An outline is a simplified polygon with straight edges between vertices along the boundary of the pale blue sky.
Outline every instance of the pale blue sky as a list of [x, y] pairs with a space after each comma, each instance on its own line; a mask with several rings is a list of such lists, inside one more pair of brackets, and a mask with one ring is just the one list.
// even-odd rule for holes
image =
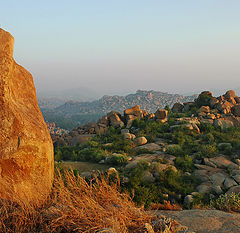
[[221, 89], [239, 87], [240, 67], [240, 0], [201, 0], [197, 1], [189, 0], [92, 0], [43, 0], [39, 1], [27, 0], [2, 0], [0, 11], [0, 25], [15, 37], [15, 58], [17, 62], [27, 68], [33, 74], [37, 89], [41, 92], [45, 90], [70, 88], [75, 87], [88, 87], [106, 94], [131, 92], [140, 89], [151, 89], [163, 91], [182, 93], [214, 88]]

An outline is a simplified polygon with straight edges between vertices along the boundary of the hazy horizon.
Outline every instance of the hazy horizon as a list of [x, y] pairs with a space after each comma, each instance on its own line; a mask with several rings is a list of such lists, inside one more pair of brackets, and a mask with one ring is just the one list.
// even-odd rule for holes
[[6, 1], [1, 4], [0, 27], [10, 32], [15, 38], [15, 48], [14, 57], [19, 64], [25, 67], [32, 73], [38, 93], [58, 91], [80, 88], [86, 89], [86, 93], [93, 91], [99, 96], [106, 94], [123, 94], [132, 93], [139, 89], [160, 91], [179, 94], [196, 93], [202, 90], [222, 90], [239, 88], [238, 80], [240, 75], [239, 63], [240, 57], [240, 32], [239, 28], [240, 18], [239, 12], [240, 2], [215, 0], [192, 1], [188, 0], [180, 1], [174, 0], [170, 2], [151, 0], [147, 1], [139, 0], [114, 2], [105, 0], [101, 1], [45, 1], [37, 2], [28, 0], [18, 1]]

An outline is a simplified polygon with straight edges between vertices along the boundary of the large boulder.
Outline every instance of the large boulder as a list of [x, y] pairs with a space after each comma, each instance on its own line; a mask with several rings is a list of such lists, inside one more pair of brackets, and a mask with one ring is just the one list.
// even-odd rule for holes
[[184, 107], [181, 103], [175, 103], [172, 108], [173, 109], [171, 109], [173, 113], [178, 113], [182, 112], [182, 111]]
[[[129, 128], [131, 127], [132, 123], [135, 119], [139, 119], [143, 118], [143, 111], [140, 109], [140, 105], [137, 105], [133, 107], [125, 110], [124, 113], [125, 121], [126, 123], [126, 127]], [[145, 115], [147, 113], [145, 112], [144, 112]]]
[[121, 119], [121, 114], [117, 112], [113, 111], [109, 112], [107, 115], [107, 119], [108, 117], [111, 126], [116, 127], [123, 127], [124, 125], [124, 124]]
[[13, 54], [14, 38], [6, 31], [0, 29], [0, 120], [0, 197], [15, 201], [20, 200], [33, 202], [37, 204], [41, 202], [48, 196], [51, 189], [54, 173], [53, 146], [51, 138], [37, 103], [37, 98], [32, 76], [28, 71], [16, 63], [13, 58]]
[[124, 115], [133, 115], [138, 116], [141, 110], [140, 109], [140, 105], [137, 105], [133, 107], [125, 110], [124, 113]]
[[234, 127], [234, 122], [228, 119], [222, 118], [218, 119], [215, 119], [214, 121], [214, 125], [220, 127], [221, 129], [225, 129], [229, 128]]
[[156, 119], [161, 121], [162, 122], [166, 122], [167, 120], [168, 111], [164, 109], [158, 109], [155, 113], [155, 117]]
[[217, 102], [216, 107], [221, 113], [226, 114], [231, 112], [231, 108], [233, 107], [233, 104], [227, 101], [223, 101], [218, 103]]
[[237, 97], [236, 96], [236, 94], [234, 90], [230, 90], [226, 92], [224, 96], [224, 98], [228, 100], [229, 99]]
[[146, 144], [147, 143], [147, 139], [146, 138], [142, 136], [143, 137], [139, 137], [134, 140], [134, 143], [137, 145], [135, 146], [140, 146]]

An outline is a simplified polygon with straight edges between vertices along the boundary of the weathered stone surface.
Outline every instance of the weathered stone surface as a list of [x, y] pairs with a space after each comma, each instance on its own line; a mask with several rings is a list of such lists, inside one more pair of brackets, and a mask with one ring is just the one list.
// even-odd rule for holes
[[166, 120], [167, 119], [168, 111], [164, 109], [158, 109], [155, 113], [155, 118], [161, 120]]
[[135, 115], [135, 116], [139, 114], [140, 110], [140, 105], [137, 105], [133, 107], [125, 110], [124, 113], [124, 115]]
[[217, 210], [183, 210], [181, 211], [158, 211], [157, 213], [160, 215], [164, 215], [168, 217], [172, 218], [178, 221], [182, 224], [188, 226], [189, 230], [192, 231], [199, 233], [239, 233], [240, 231], [240, 215], [237, 213], [229, 213]]
[[237, 167], [236, 163], [235, 165], [234, 163], [223, 156], [217, 156], [219, 157], [210, 158], [209, 161], [213, 163], [219, 168], [227, 168], [227, 167], [236, 165]]
[[143, 145], [147, 143], [147, 139], [144, 137], [139, 137], [135, 139], [134, 142], [137, 146], [139, 146]]
[[234, 186], [230, 188], [227, 192], [227, 194], [235, 193], [238, 194], [240, 193], [240, 185], [236, 186]]
[[213, 97], [212, 99], [211, 97], [210, 103], [209, 103], [211, 108], [213, 108], [219, 101], [217, 98]]
[[216, 173], [212, 175], [211, 174], [210, 179], [213, 185], [217, 185], [221, 186], [223, 183], [226, 177], [224, 174], [220, 173]]
[[233, 178], [239, 185], [240, 183], [240, 175], [237, 175], [233, 176]]
[[137, 137], [133, 134], [129, 133], [125, 133], [123, 134], [122, 134], [124, 139], [126, 139], [131, 140], [136, 138]]
[[224, 187], [227, 189], [231, 188], [233, 186], [237, 186], [237, 184], [234, 179], [229, 178], [227, 177], [224, 182]]
[[196, 187], [196, 189], [199, 193], [206, 194], [211, 192], [212, 190], [212, 184], [209, 182], [205, 182]]
[[171, 108], [172, 112], [177, 113], [183, 112], [182, 111], [184, 107], [181, 103], [175, 103], [172, 108], [172, 110]]
[[218, 102], [220, 103], [216, 104], [216, 108], [222, 113], [226, 114], [230, 112], [231, 112], [231, 107], [232, 109], [233, 104], [227, 101], [221, 101], [223, 102]]
[[234, 90], [230, 90], [226, 92], [224, 96], [225, 99], [228, 99], [236, 97], [236, 94]]
[[124, 124], [121, 119], [121, 114], [117, 112], [113, 111], [111, 111], [111, 112], [107, 114], [107, 116], [110, 122], [110, 125], [114, 127], [123, 127], [124, 125]]
[[44, 200], [49, 193], [52, 185], [54, 171], [53, 150], [52, 142], [48, 130], [38, 106], [35, 88], [31, 74], [26, 70], [15, 62], [13, 58], [13, 54], [14, 38], [4, 30], [0, 29], [0, 120], [0, 197], [15, 200], [19, 198], [24, 200], [38, 202]]
[[155, 143], [150, 143], [140, 146], [136, 147], [136, 149], [146, 149], [150, 151], [156, 151], [161, 149], [161, 147]]
[[226, 129], [232, 127], [234, 127], [234, 123], [231, 121], [227, 119], [222, 118], [214, 120], [214, 125], [217, 126], [221, 127], [221, 129]]
[[203, 106], [199, 108], [198, 112], [201, 113], [201, 112], [208, 113], [210, 112], [210, 110], [209, 106]]
[[184, 200], [184, 204], [187, 205], [192, 203], [193, 201], [193, 196], [192, 195], [188, 195], [186, 196], [185, 196]]

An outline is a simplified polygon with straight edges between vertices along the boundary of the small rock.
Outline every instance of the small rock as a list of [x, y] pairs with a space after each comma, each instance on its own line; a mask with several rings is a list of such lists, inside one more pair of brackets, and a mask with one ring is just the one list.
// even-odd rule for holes
[[143, 145], [147, 143], [147, 139], [144, 137], [139, 137], [134, 140], [134, 141], [137, 146], [139, 146]]
[[144, 233], [154, 233], [153, 227], [148, 223], [145, 223], [144, 228]]
[[118, 172], [114, 167], [110, 167], [108, 170], [108, 173], [118, 173]]
[[226, 177], [224, 174], [220, 173], [216, 173], [212, 175], [211, 174], [210, 179], [213, 185], [217, 185], [221, 186], [223, 183]]
[[206, 183], [203, 183], [198, 186], [196, 187], [198, 188], [196, 188], [199, 193], [206, 194], [211, 192], [212, 190], [212, 185], [208, 182], [204, 182]]
[[193, 201], [193, 196], [191, 195], [187, 195], [184, 199], [184, 204], [187, 205], [191, 204]]
[[227, 189], [231, 188], [233, 186], [237, 186], [237, 184], [234, 180], [230, 178], [226, 178], [224, 182], [224, 187]]

